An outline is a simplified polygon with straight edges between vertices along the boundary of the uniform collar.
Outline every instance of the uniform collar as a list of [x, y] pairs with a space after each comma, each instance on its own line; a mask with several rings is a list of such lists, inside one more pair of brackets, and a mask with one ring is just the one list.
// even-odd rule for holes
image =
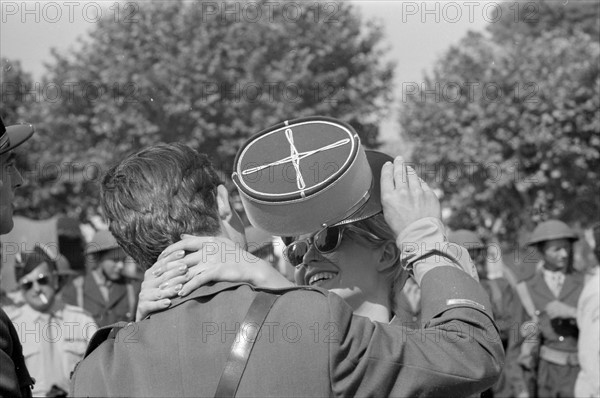
[[173, 308], [185, 302], [199, 298], [203, 297], [212, 296], [217, 294], [223, 291], [228, 290], [234, 289], [240, 286], [246, 285], [254, 289], [254, 286], [247, 283], [243, 283], [239, 282], [235, 283], [229, 282], [218, 282], [216, 283], [202, 286], [198, 288], [186, 296], [184, 297], [177, 297], [171, 300], [171, 305], [169, 309]]
[[32, 322], [47, 322], [51, 318], [58, 320], [63, 320], [65, 304], [59, 296], [55, 296], [53, 305], [51, 306], [49, 310], [45, 312], [41, 312], [35, 309], [28, 304], [25, 304], [23, 308], [23, 315], [27, 317]]
[[269, 292], [276, 294], [281, 294], [297, 289], [316, 291], [320, 292], [326, 296], [330, 293], [326, 290], [321, 288], [308, 286], [294, 286], [285, 288], [273, 289], [262, 288], [243, 282], [218, 282], [216, 283], [202, 286], [184, 297], [178, 297], [171, 299], [171, 305], [165, 310], [169, 310], [188, 301], [196, 299], [215, 295], [223, 291], [236, 289], [241, 286], [247, 286], [252, 290], [257, 290]]

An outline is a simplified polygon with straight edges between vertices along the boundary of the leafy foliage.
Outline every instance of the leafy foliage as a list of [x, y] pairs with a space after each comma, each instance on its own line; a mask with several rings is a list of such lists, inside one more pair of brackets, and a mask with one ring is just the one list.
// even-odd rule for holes
[[68, 54], [55, 54], [44, 87], [51, 87], [35, 111], [40, 139], [49, 158], [43, 161], [71, 165], [73, 177], [65, 179], [64, 175], [50, 186], [40, 179], [32, 186], [42, 196], [31, 200], [31, 191], [24, 191], [21, 212], [84, 211], [97, 205], [97, 181], [103, 170], [129, 153], [158, 142], [182, 141], [212, 156], [215, 163], [228, 178], [237, 149], [251, 135], [274, 123], [307, 115], [322, 114], [337, 117], [357, 126], [370, 147], [378, 143], [372, 128], [384, 112], [391, 93], [392, 65], [382, 63], [380, 43], [382, 32], [378, 26], [365, 22], [349, 3], [264, 1], [249, 3], [235, 1], [215, 2], [193, 2], [179, 1], [135, 3], [136, 8], [102, 20], [86, 39], [81, 41], [79, 49]]
[[[586, 226], [596, 221], [600, 208], [599, 172], [600, 168], [600, 77], [599, 73], [600, 47], [597, 36], [592, 36], [564, 21], [557, 28], [532, 34], [533, 28], [512, 31], [502, 30], [502, 26], [490, 26], [491, 36], [471, 32], [440, 59], [432, 75], [427, 77], [424, 87], [406, 94], [401, 114], [401, 124], [405, 132], [415, 143], [413, 156], [420, 168], [421, 175], [443, 191], [445, 204], [452, 210], [448, 223], [455, 228], [486, 229], [505, 242], [516, 242], [521, 231], [532, 228], [534, 222], [549, 218], [560, 218]], [[424, 89], [433, 89], [438, 95], [424, 94]]]

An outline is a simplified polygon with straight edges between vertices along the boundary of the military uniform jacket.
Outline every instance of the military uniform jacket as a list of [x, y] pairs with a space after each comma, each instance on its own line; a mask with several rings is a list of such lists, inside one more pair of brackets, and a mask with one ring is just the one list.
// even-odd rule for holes
[[[563, 328], [556, 326], [556, 321], [552, 322], [550, 318], [545, 312], [546, 306], [552, 301], [557, 300], [576, 308], [578, 300], [583, 288], [584, 278], [582, 274], [576, 273], [566, 274], [564, 282], [558, 298], [556, 298], [544, 280], [544, 276], [543, 272], [537, 272], [533, 277], [526, 282], [527, 287], [535, 308], [535, 312], [539, 319], [538, 325], [542, 340], [542, 344], [554, 349], [569, 352], [577, 352], [577, 337], [564, 333], [563, 329], [568, 329], [568, 324]], [[571, 328], [576, 327], [575, 320], [561, 320], [561, 322], [569, 322], [572, 324]]]
[[69, 391], [69, 378], [77, 363], [83, 358], [89, 340], [98, 328], [95, 322], [89, 314], [79, 307], [64, 304], [58, 297], [49, 313], [42, 313], [27, 305], [16, 308], [9, 313], [23, 348], [23, 353], [28, 370], [36, 381], [33, 390], [33, 396], [45, 396], [51, 389], [55, 385], [65, 391]]
[[[130, 303], [131, 299], [128, 295], [127, 284], [123, 283], [113, 283], [109, 289], [109, 300], [105, 301], [98, 285], [91, 272], [88, 272], [85, 276], [83, 287], [83, 308], [90, 313], [100, 327], [112, 324], [121, 321], [128, 321], [133, 320], [135, 313], [135, 308], [136, 302]], [[77, 290], [73, 284], [69, 284], [62, 289], [62, 295], [65, 302], [76, 306], [80, 304], [77, 301]], [[137, 296], [139, 292], [139, 282], [132, 282]]]
[[[458, 268], [443, 266], [429, 271], [422, 279], [424, 329], [419, 331], [375, 322], [352, 313], [352, 308], [338, 296], [323, 289], [302, 287], [272, 291], [280, 295], [267, 316], [250, 356], [238, 390], [238, 396], [248, 397], [407, 396], [464, 396], [484, 390], [496, 381], [503, 361], [502, 346], [490, 312], [488, 299], [476, 280]], [[169, 309], [152, 315], [140, 322], [131, 323], [106, 340], [103, 328], [93, 338], [85, 358], [78, 366], [72, 378], [71, 394], [75, 396], [182, 396], [205, 397], [214, 395], [227, 357], [238, 330], [258, 289], [248, 284], [223, 282], [201, 287], [187, 297], [174, 300]]]

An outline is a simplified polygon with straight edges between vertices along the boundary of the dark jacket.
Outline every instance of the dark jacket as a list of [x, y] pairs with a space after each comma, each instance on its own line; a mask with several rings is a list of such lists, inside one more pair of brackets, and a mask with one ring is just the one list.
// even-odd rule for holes
[[[239, 386], [238, 395], [246, 397], [409, 396], [466, 396], [486, 389], [497, 380], [503, 361], [502, 345], [490, 311], [487, 296], [476, 280], [455, 267], [440, 267], [427, 272], [422, 281], [422, 316], [427, 328], [418, 331], [375, 322], [352, 313], [352, 308], [338, 296], [318, 288], [295, 288], [272, 291], [280, 295], [267, 317], [251, 354]], [[219, 283], [202, 287], [183, 299], [174, 300], [171, 307], [140, 322], [129, 324], [107, 339], [105, 329], [99, 330], [93, 338], [85, 358], [74, 371], [71, 393], [76, 396], [213, 396], [236, 334], [258, 289], [246, 284]]]
[[555, 297], [545, 281], [543, 272], [537, 272], [535, 276], [526, 282], [528, 290], [535, 307], [536, 313], [539, 317], [539, 329], [542, 340], [542, 344], [557, 350], [571, 352], [577, 352], [577, 328], [575, 318], [565, 319], [559, 319], [551, 320], [544, 310], [551, 301], [558, 300], [573, 307], [577, 307], [578, 299], [583, 289], [584, 281], [583, 275], [579, 273], [566, 274], [564, 282], [558, 298]]
[[[137, 303], [137, 299], [140, 289], [140, 283], [136, 281], [130, 283], [134, 291], [133, 298], [128, 294], [127, 287], [128, 283], [113, 283], [109, 289], [109, 300], [105, 301], [101, 293], [97, 283], [90, 271], [85, 276], [83, 286], [84, 297], [83, 298], [83, 308], [90, 313], [100, 328], [120, 321], [132, 321], [135, 316], [135, 310]], [[68, 283], [62, 290], [63, 301], [68, 304], [80, 306], [77, 300], [77, 290], [73, 283]]]
[[33, 382], [26, 367], [21, 344], [17, 333], [13, 324], [4, 311], [0, 307], [0, 397], [31, 397], [31, 386]]

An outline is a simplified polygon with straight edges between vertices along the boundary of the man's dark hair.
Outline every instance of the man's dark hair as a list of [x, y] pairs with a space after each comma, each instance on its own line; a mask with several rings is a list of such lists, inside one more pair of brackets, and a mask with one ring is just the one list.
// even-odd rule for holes
[[107, 217], [110, 223], [110, 229], [119, 244], [143, 269], [149, 268], [165, 248], [171, 244], [180, 240], [181, 234], [199, 234], [209, 236], [217, 235], [220, 231], [219, 215], [217, 204], [217, 188], [221, 181], [207, 156], [198, 152], [183, 144], [157, 144], [128, 157], [108, 170], [102, 181], [102, 203]]

